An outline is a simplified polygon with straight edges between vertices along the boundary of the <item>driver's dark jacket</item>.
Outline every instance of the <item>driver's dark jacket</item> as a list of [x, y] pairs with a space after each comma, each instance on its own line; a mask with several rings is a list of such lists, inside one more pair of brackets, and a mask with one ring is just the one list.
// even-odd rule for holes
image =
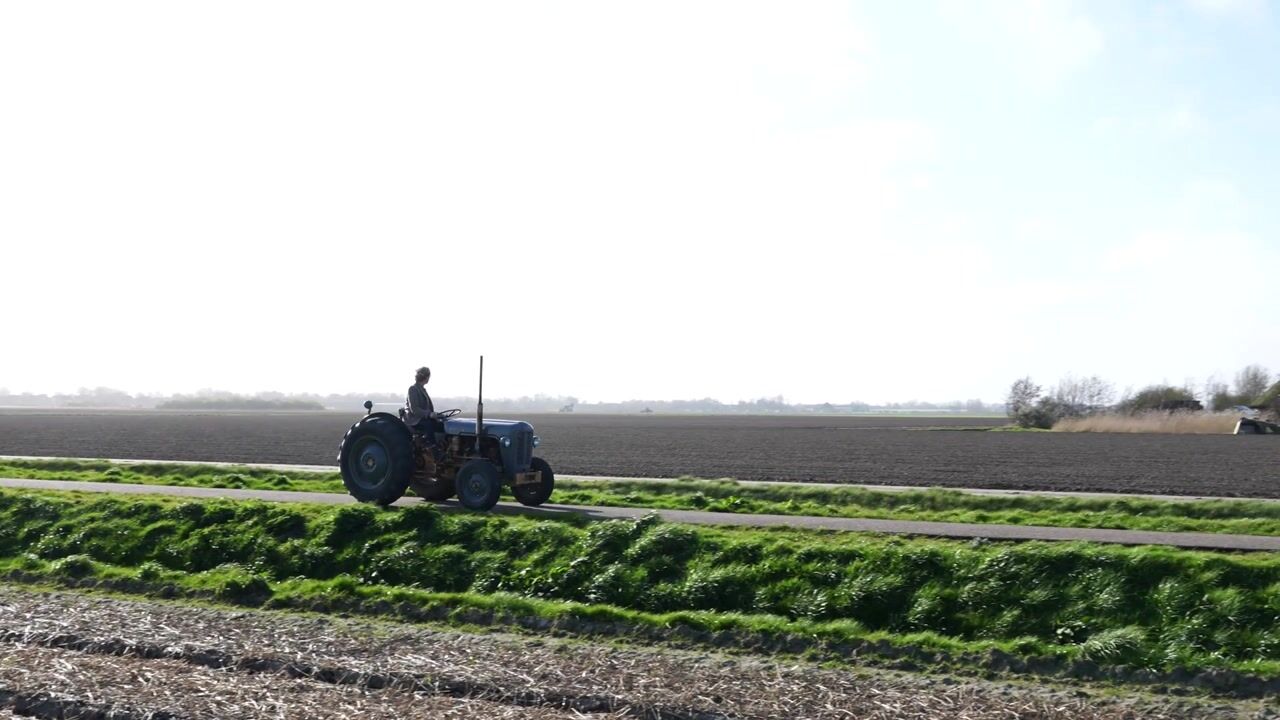
[[415, 384], [408, 389], [406, 404], [407, 413], [406, 422], [411, 427], [417, 426], [422, 421], [429, 420], [434, 411], [432, 400], [422, 386]]

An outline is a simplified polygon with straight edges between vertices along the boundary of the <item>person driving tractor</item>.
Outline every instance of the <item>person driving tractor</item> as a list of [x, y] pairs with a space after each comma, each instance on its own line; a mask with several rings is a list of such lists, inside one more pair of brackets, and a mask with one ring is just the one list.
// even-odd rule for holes
[[431, 398], [424, 388], [429, 381], [431, 373], [429, 368], [424, 366], [418, 369], [415, 374], [415, 383], [408, 389], [406, 403], [407, 414], [406, 423], [412, 430], [422, 434], [429, 444], [435, 445], [434, 422], [438, 420], [438, 416], [435, 412]]

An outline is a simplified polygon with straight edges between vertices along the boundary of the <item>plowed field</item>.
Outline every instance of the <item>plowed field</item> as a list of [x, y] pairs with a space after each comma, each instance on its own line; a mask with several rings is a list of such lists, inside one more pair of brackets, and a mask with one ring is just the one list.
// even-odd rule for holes
[[[544, 442], [540, 453], [562, 474], [676, 477], [683, 475], [761, 480], [838, 482], [924, 486], [1262, 497], [1280, 497], [1280, 440], [1266, 436], [1220, 436], [983, 432], [961, 428], [998, 425], [1000, 420], [946, 418], [526, 415]], [[0, 410], [0, 454], [319, 464], [335, 464], [338, 441], [357, 414], [341, 413], [262, 414]]]

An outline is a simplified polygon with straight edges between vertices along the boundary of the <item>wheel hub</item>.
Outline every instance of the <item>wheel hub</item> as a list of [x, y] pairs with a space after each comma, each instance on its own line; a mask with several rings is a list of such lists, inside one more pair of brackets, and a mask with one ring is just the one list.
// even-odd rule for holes
[[390, 456], [385, 446], [377, 438], [368, 437], [361, 440], [354, 449], [351, 467], [352, 473], [356, 482], [366, 487], [375, 487], [383, 481], [390, 469]]

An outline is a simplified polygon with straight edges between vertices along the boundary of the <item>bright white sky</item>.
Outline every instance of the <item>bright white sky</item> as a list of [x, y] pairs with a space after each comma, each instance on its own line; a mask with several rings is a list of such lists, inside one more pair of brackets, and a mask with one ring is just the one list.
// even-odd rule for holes
[[1226, 376], [1251, 361], [1280, 369], [1274, 281], [1280, 262], [1280, 7], [1260, 0], [1141, 2], [508, 2], [11, 2], [0, 5], [0, 273], [0, 388], [47, 393], [103, 384], [133, 392], [402, 391], [418, 364], [431, 364], [436, 395], [472, 393], [477, 355], [486, 354], [486, 395], [573, 394], [585, 400], [784, 397], [795, 402], [1002, 397], [1014, 377], [1100, 374], [1121, 386]]

